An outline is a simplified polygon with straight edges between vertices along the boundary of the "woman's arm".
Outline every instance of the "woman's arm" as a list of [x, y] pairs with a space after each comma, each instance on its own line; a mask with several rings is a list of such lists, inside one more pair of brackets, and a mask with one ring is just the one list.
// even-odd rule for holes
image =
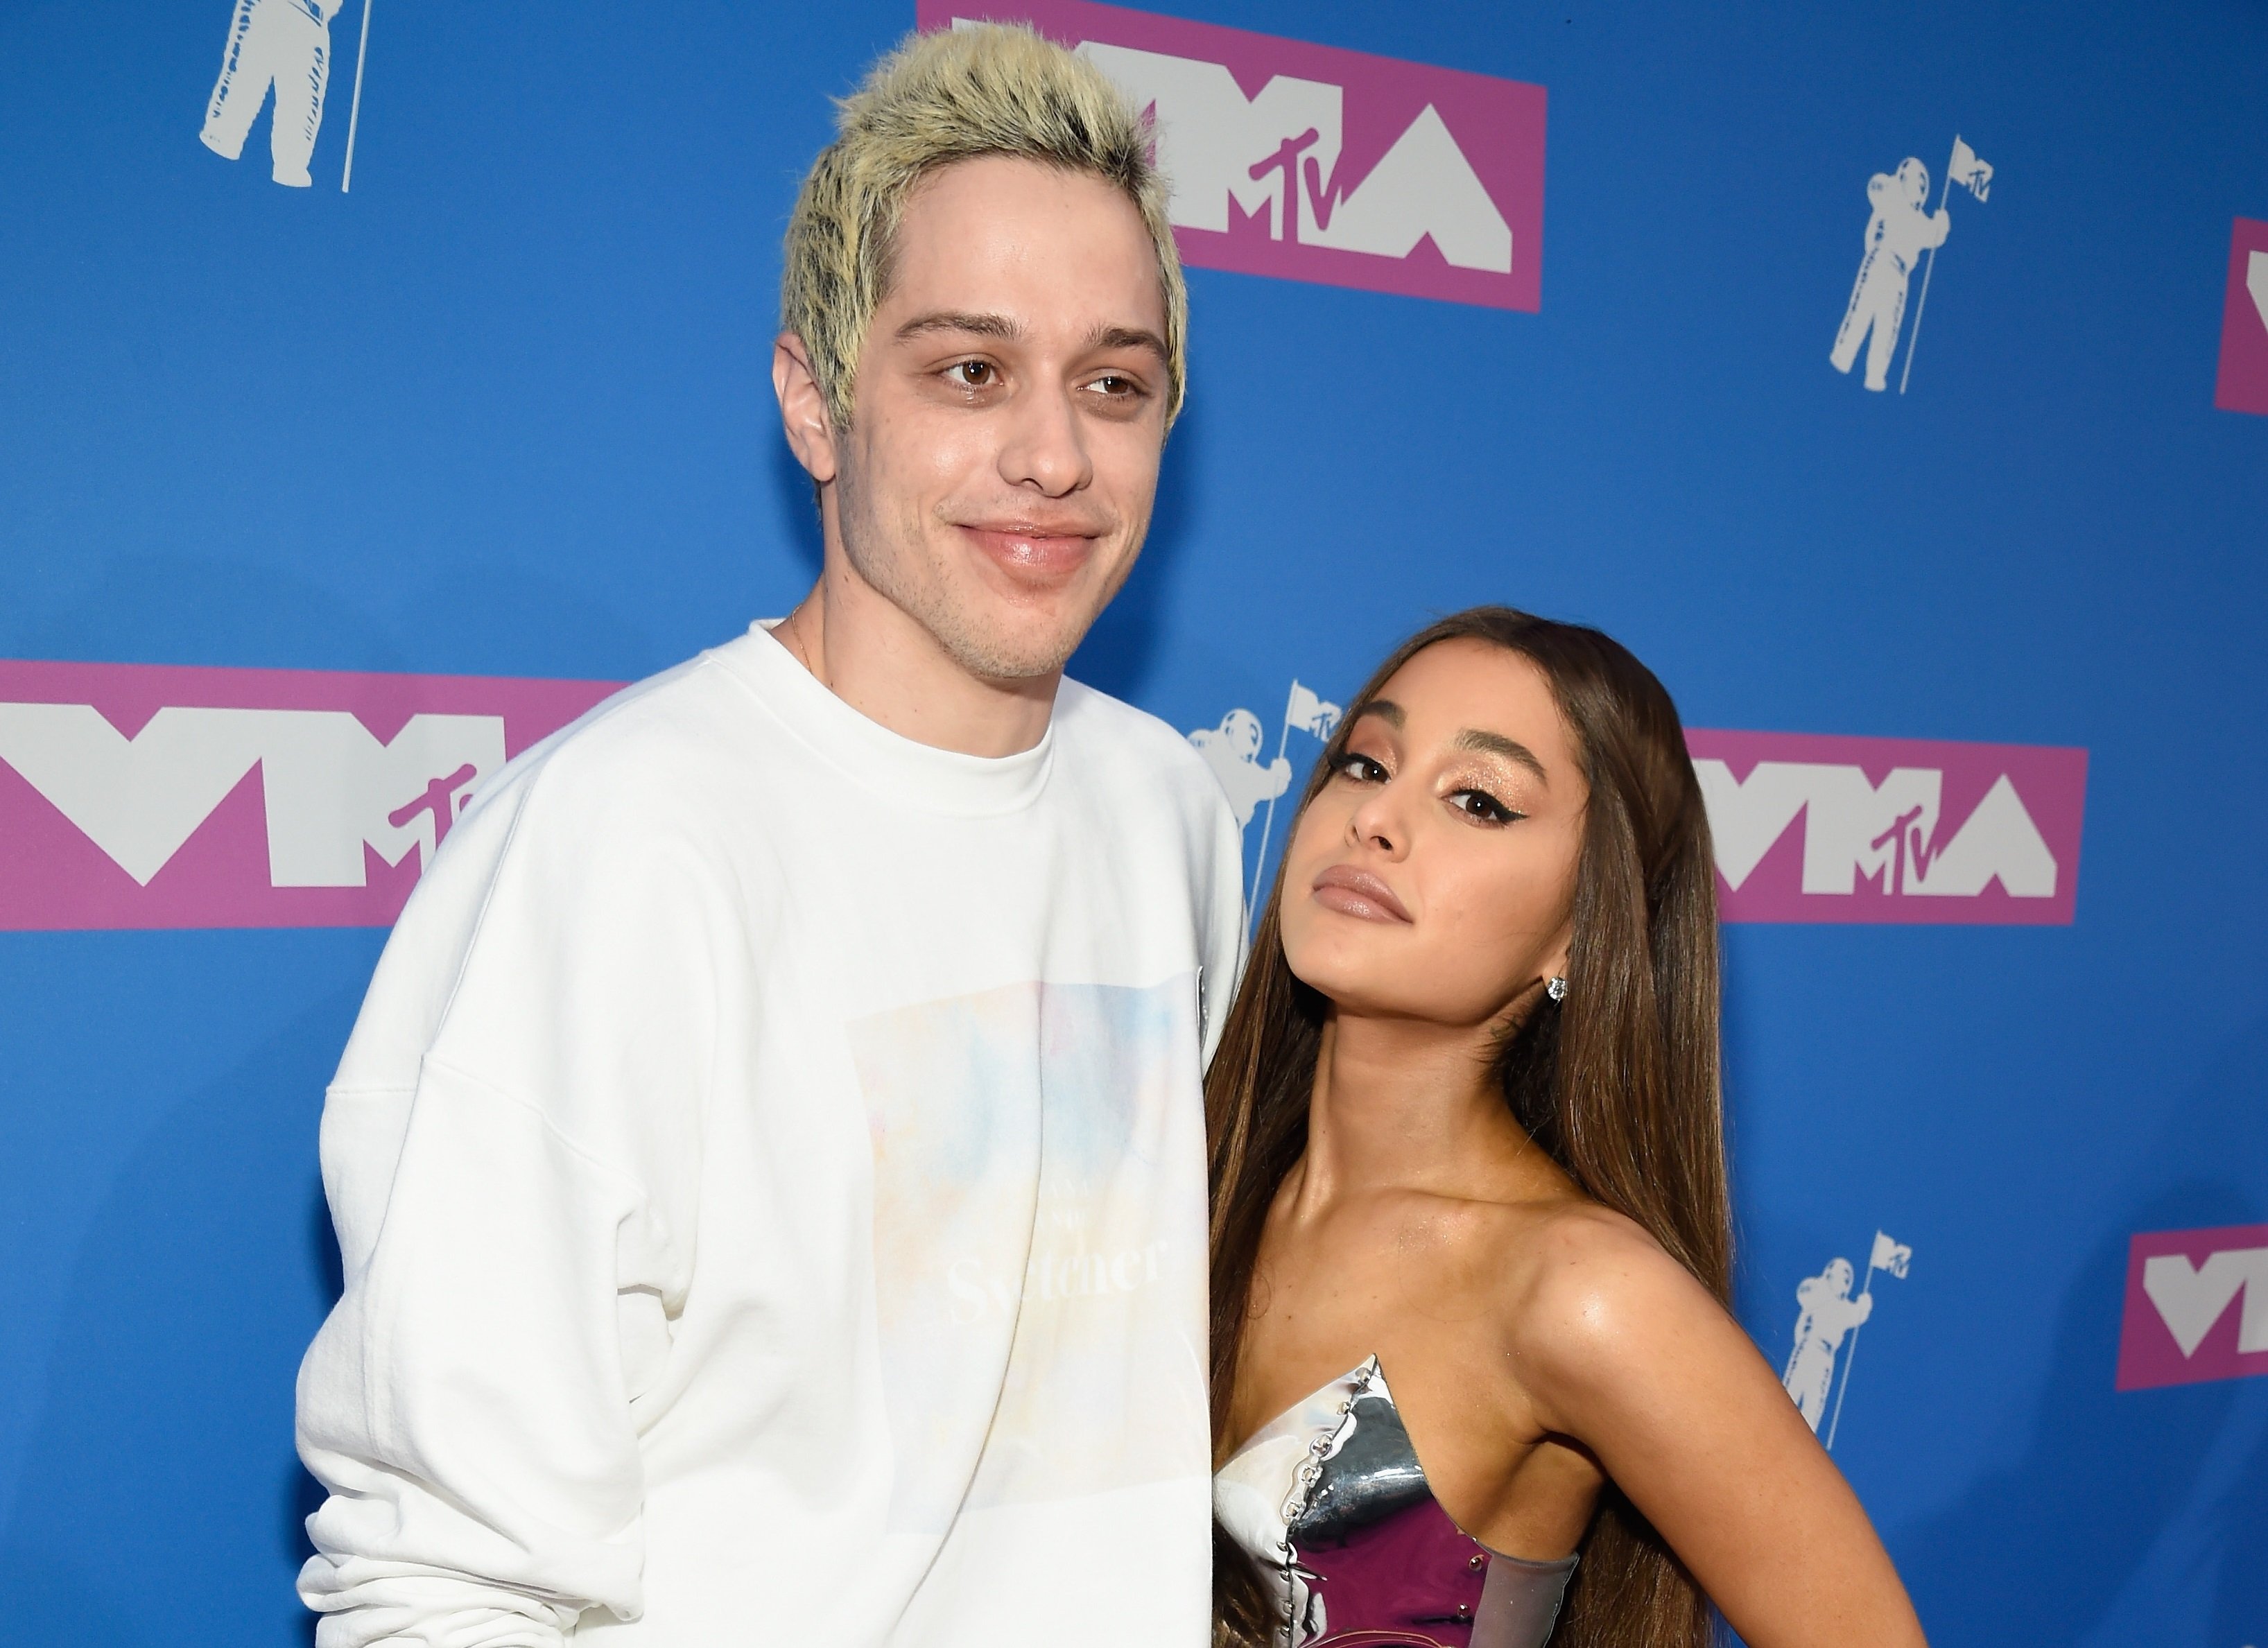
[[1745, 1333], [1698, 1283], [1639, 1229], [1617, 1217], [1585, 1212], [1548, 1235], [1545, 1260], [1523, 1278], [1507, 1316], [1513, 1364], [1541, 1424], [1587, 1446], [1611, 1480], [1653, 1524], [1750, 1648], [1921, 1648], [1924, 1634], [1902, 1585], [1863, 1509]]

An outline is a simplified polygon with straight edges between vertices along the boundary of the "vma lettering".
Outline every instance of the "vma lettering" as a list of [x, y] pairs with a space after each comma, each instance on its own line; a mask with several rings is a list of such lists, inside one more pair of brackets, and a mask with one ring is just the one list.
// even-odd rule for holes
[[2084, 750], [1693, 730], [1688, 735], [1714, 837], [1725, 918], [1752, 921], [2069, 923], [2073, 916], [2085, 766]]

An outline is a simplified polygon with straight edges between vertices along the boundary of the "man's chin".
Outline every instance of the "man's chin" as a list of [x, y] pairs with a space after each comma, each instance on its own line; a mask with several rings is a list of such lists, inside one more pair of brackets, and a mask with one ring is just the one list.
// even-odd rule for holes
[[1046, 622], [1035, 622], [1037, 615], [1027, 611], [1008, 614], [963, 611], [954, 614], [947, 622], [932, 626], [932, 634], [961, 666], [978, 678], [1003, 682], [1022, 682], [1060, 673], [1091, 626], [1094, 614], [1069, 618], [1051, 614]]
[[968, 672], [981, 679], [1005, 684], [1038, 681], [1061, 673], [1076, 649], [1078, 640], [1019, 643], [995, 637], [973, 637], [960, 643], [946, 642], [947, 650]]

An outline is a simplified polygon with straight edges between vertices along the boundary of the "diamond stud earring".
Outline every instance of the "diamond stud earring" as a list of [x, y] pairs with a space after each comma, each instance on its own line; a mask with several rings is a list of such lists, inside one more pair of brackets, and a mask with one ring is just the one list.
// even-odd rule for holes
[[1554, 1002], [1563, 1002], [1567, 993], [1568, 982], [1565, 977], [1555, 975], [1549, 979], [1546, 985], [1547, 995]]

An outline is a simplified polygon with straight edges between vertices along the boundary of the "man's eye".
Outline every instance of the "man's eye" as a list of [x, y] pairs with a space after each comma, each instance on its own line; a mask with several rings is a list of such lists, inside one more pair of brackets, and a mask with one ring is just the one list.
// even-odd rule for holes
[[1107, 398], [1130, 398], [1141, 393], [1141, 386], [1136, 379], [1118, 374], [1107, 374], [1093, 381], [1090, 386], [1099, 391]]
[[981, 388], [995, 386], [998, 380], [998, 370], [992, 364], [983, 360], [969, 360], [956, 364], [946, 369], [946, 376], [957, 386], [971, 388]]

